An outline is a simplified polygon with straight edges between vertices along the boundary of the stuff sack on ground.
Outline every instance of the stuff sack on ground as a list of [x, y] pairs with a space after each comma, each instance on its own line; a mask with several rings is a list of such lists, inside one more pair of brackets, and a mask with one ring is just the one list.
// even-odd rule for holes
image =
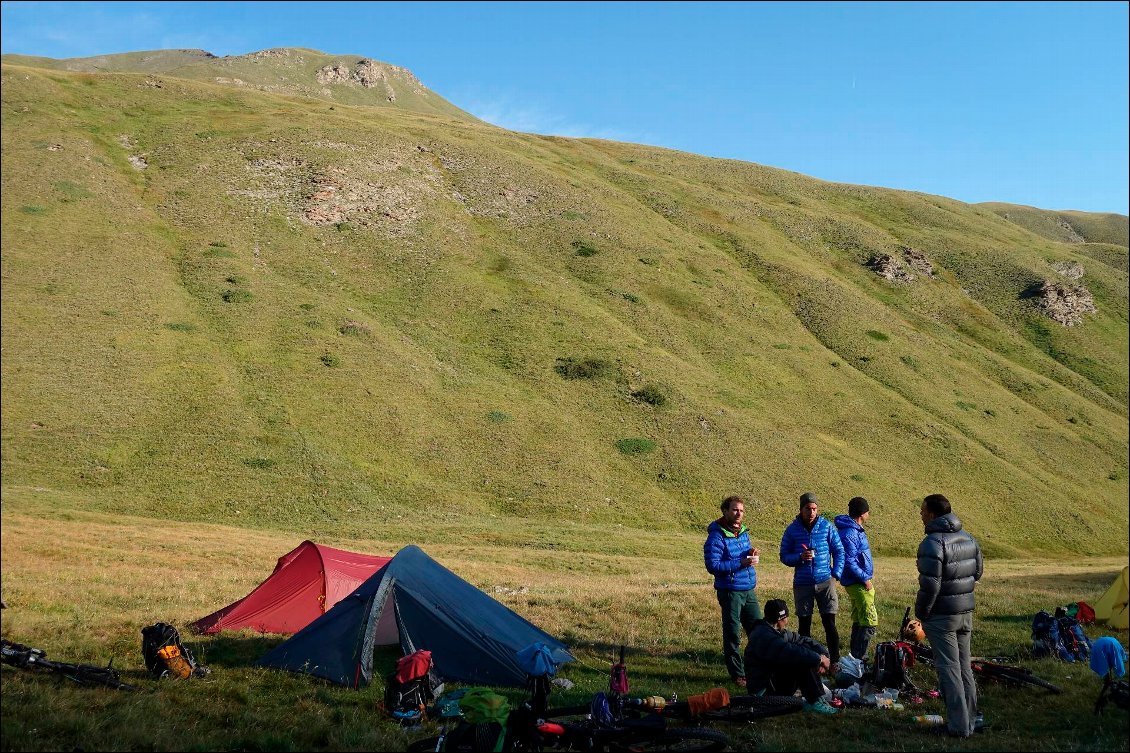
[[483, 688], [470, 688], [459, 701], [462, 716], [455, 728], [448, 733], [444, 741], [443, 750], [461, 753], [488, 751], [502, 751], [505, 747], [507, 723], [511, 711], [508, 699]]
[[183, 679], [204, 676], [210, 672], [207, 668], [199, 665], [189, 650], [183, 644], [178, 630], [172, 625], [163, 622], [159, 622], [142, 629], [142, 654], [148, 671], [155, 677]]

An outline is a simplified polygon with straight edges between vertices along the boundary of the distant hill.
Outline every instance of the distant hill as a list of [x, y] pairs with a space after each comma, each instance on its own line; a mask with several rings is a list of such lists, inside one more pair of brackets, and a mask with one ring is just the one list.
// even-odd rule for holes
[[725, 494], [743, 494], [755, 536], [771, 545], [795, 514], [800, 493], [814, 490], [832, 515], [857, 494], [872, 500], [871, 544], [885, 554], [912, 554], [922, 534], [916, 504], [926, 493], [945, 492], [992, 556], [1127, 553], [1130, 374], [1126, 218], [1063, 213], [1084, 243], [1040, 233], [995, 209], [922, 193], [831, 183], [772, 168], [630, 144], [518, 134], [479, 123], [389, 68], [363, 68], [352, 84], [360, 59], [291, 49], [214, 60], [199, 52], [135, 53], [139, 70], [124, 56], [106, 56], [111, 73], [65, 70], [5, 56], [2, 72], [2, 481], [5, 498], [34, 497], [81, 509], [365, 538], [391, 518], [429, 523], [448, 514], [498, 519], [515, 530], [550, 530], [562, 519], [606, 527], [608, 540], [587, 544], [616, 553], [616, 527], [700, 533]]
[[287, 94], [324, 99], [349, 105], [390, 107], [477, 122], [481, 121], [429, 90], [408, 69], [357, 55], [333, 55], [305, 48], [275, 48], [242, 55], [221, 57], [202, 50], [164, 50], [123, 53], [61, 60], [20, 55], [2, 55], [3, 63], [87, 73], [134, 73], [172, 76], [233, 86], [277, 94]]
[[1069, 243], [1093, 243], [1117, 245], [1124, 247], [1130, 246], [1130, 217], [1113, 213], [1092, 213], [1076, 211], [1053, 211], [1020, 205], [992, 202], [978, 205], [1036, 234], [1052, 240]]

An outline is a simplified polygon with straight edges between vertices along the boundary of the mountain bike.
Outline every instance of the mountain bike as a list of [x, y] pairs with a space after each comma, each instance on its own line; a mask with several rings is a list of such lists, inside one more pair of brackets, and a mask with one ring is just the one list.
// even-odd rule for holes
[[[971, 661], [972, 673], [985, 680], [999, 682], [1014, 686], [1033, 686], [1045, 689], [1054, 694], [1059, 694], [1063, 692], [1060, 687], [1035, 675], [1029, 669], [974, 656]], [[908, 607], [903, 619], [903, 626], [900, 632], [904, 638], [915, 639], [910, 642], [916, 658], [931, 667], [935, 667], [933, 648], [919, 642], [919, 635], [907, 631], [911, 621]]]
[[134, 691], [136, 687], [122, 682], [118, 671], [112, 668], [112, 661], [105, 667], [83, 664], [59, 662], [48, 659], [45, 651], [9, 641], [5, 639], [0, 639], [0, 662], [22, 669], [49, 671], [60, 675], [80, 685], [89, 686], [102, 686], [120, 690]]

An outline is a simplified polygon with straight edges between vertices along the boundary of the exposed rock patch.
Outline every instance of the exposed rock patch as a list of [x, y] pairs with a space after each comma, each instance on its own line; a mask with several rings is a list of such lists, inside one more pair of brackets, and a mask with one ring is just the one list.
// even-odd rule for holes
[[920, 275], [930, 278], [935, 276], [935, 268], [923, 252], [903, 245], [899, 250], [899, 255], [881, 254], [872, 257], [867, 266], [880, 276], [892, 282], [903, 284], [912, 282]]
[[910, 247], [902, 246], [900, 250], [907, 264], [913, 269], [921, 274], [931, 278], [935, 277], [935, 271], [932, 264], [923, 252]]
[[1085, 238], [1063, 217], [1058, 217], [1056, 221], [1057, 226], [1065, 232], [1067, 242], [1076, 243], [1081, 243], [1085, 242]]
[[889, 254], [882, 254], [872, 258], [867, 265], [877, 274], [894, 283], [909, 283], [916, 279], [915, 275], [910, 271], [902, 260]]
[[[369, 89], [379, 87], [383, 87], [386, 98], [389, 102], [396, 102], [396, 93], [389, 79], [388, 73], [383, 65], [372, 59], [365, 58], [358, 61], [352, 69], [340, 63], [325, 66], [317, 71], [315, 75], [316, 81], [323, 86], [349, 84], [356, 85]], [[393, 67], [394, 72], [406, 75], [410, 82], [419, 83], [411, 73], [403, 69]]]
[[1052, 268], [1059, 274], [1072, 280], [1078, 280], [1082, 278], [1085, 272], [1084, 268], [1081, 264], [1071, 261], [1063, 261], [1052, 264]]
[[144, 170], [148, 168], [148, 163], [145, 157], [141, 155], [130, 155], [128, 159], [131, 165], [138, 170]]
[[1036, 301], [1036, 307], [1046, 316], [1064, 326], [1074, 326], [1082, 323], [1084, 314], [1097, 312], [1092, 294], [1084, 286], [1045, 280], [1033, 289], [1032, 294]]

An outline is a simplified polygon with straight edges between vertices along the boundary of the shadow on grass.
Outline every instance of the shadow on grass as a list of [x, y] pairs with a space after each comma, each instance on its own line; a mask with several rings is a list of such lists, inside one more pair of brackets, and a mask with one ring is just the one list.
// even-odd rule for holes
[[265, 634], [261, 635], [231, 634], [217, 637], [211, 640], [185, 640], [185, 644], [200, 664], [207, 666], [215, 666], [233, 668], [252, 667], [259, 658], [288, 639], [288, 636]]

